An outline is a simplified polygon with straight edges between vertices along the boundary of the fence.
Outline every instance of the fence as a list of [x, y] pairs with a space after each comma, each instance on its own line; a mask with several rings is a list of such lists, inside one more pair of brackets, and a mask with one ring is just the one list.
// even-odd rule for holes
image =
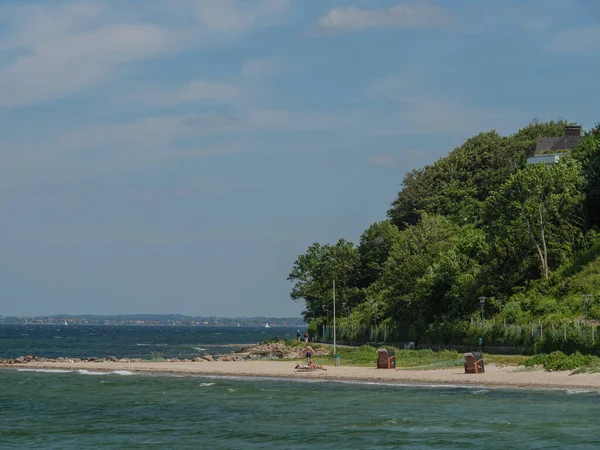
[[[499, 347], [525, 353], [549, 352], [559, 350], [569, 354], [578, 351], [600, 355], [600, 340], [598, 323], [574, 320], [557, 323], [543, 322], [520, 324], [507, 324], [506, 321], [491, 320], [485, 322], [484, 325], [464, 322], [431, 324], [425, 329], [419, 331], [416, 327], [383, 324], [379, 326], [364, 327], [352, 326], [336, 326], [336, 338], [339, 343], [357, 344], [376, 343], [389, 343], [400, 344], [408, 342], [416, 342], [419, 347], [472, 348], [481, 344], [485, 347]], [[329, 341], [333, 340], [333, 326], [322, 326], [316, 333], [316, 340]]]

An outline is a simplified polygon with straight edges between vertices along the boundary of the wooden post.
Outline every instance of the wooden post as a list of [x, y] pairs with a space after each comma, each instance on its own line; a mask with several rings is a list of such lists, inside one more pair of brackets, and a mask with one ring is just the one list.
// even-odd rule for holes
[[566, 326], [566, 322], [563, 322], [563, 335], [565, 342], [567, 338]]
[[594, 325], [591, 325], [592, 337], [592, 341], [594, 344], [595, 340], [594, 331], [595, 331], [594, 329]]
[[540, 320], [540, 339], [543, 339], [543, 326]]

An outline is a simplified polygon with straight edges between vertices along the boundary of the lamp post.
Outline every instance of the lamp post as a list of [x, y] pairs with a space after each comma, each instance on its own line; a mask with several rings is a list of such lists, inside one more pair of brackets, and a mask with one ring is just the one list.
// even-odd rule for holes
[[584, 314], [586, 326], [586, 330], [584, 334], [585, 336], [585, 345], [587, 348], [588, 344], [587, 334], [588, 318], [588, 313], [592, 298], [592, 294], [582, 294], [582, 305], [584, 310]]
[[333, 348], [334, 358], [336, 354], [336, 310], [335, 289], [335, 278], [333, 281], [333, 336], [334, 346]]
[[481, 307], [481, 319], [482, 327], [480, 341], [479, 343], [483, 352], [484, 345], [483, 341], [484, 335], [484, 328], [485, 324], [484, 313], [484, 308], [487, 297], [483, 296], [482, 295], [479, 299]]

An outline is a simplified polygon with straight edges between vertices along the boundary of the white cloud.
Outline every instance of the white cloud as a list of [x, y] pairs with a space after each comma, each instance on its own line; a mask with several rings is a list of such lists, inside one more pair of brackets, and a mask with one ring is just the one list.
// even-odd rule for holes
[[[116, 2], [90, 0], [78, 2], [51, 2], [7, 7], [0, 5], [0, 14], [7, 30], [5, 38], [0, 40], [0, 107], [20, 106], [58, 99], [88, 88], [123, 77], [135, 62], [193, 48], [204, 48], [247, 33], [254, 27], [274, 24], [289, 6], [291, 0], [260, 0], [252, 3], [230, 0], [183, 0], [169, 4], [169, 9], [157, 2], [146, 2], [147, 8], [141, 8], [138, 2], [127, 0]], [[191, 101], [234, 96], [234, 90], [224, 85], [209, 85], [202, 81], [187, 86], [187, 91], [177, 93], [183, 97], [181, 101]]]
[[68, 94], [110, 79], [115, 74], [115, 70], [122, 64], [147, 58], [168, 51], [177, 42], [177, 37], [158, 27], [150, 25], [132, 25], [130, 26], [108, 26], [101, 29], [74, 35], [57, 37], [50, 41], [38, 43], [29, 53], [18, 58], [10, 64], [0, 68], [0, 106], [18, 106], [56, 99]]
[[600, 52], [600, 25], [589, 25], [575, 28], [558, 33], [555, 37], [549, 48], [551, 52], [562, 54], [579, 54], [579, 55], [596, 53]]
[[369, 28], [379, 27], [417, 28], [440, 27], [447, 25], [450, 20], [449, 14], [436, 6], [430, 4], [428, 0], [418, 0], [411, 3], [402, 3], [387, 9], [378, 9], [366, 10], [355, 7], [341, 8], [332, 8], [327, 15], [319, 19], [317, 24], [320, 29], [328, 31], [342, 31], [361, 30]]

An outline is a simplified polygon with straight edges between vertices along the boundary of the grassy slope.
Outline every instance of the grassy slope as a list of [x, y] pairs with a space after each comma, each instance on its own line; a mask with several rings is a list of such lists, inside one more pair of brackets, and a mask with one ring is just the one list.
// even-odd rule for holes
[[590, 292], [594, 297], [588, 316], [593, 319], [600, 319], [600, 241], [598, 241], [587, 251], [581, 254], [572, 262], [567, 264], [555, 271], [550, 280], [536, 280], [525, 292], [514, 295], [510, 300], [520, 302], [523, 310], [529, 313], [529, 317], [523, 317], [524, 321], [544, 319], [554, 322], [559, 322], [563, 319], [582, 318], [581, 294]]

